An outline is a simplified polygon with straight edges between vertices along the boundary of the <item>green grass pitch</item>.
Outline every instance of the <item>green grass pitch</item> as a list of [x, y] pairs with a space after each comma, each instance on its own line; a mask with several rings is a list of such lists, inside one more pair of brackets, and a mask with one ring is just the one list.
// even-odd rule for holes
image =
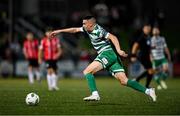
[[[96, 81], [101, 97], [101, 100], [97, 102], [86, 102], [82, 100], [84, 97], [89, 95], [89, 92], [86, 80], [82, 78], [83, 79], [60, 79], [59, 83], [60, 91], [48, 91], [46, 82], [44, 79], [41, 84], [35, 83], [34, 85], [30, 85], [26, 79], [4, 79], [0, 78], [0, 115], [9, 115], [14, 114], [19, 115], [36, 114], [36, 115], [40, 114], [47, 115], [51, 114], [68, 115], [72, 114], [75, 115], [85, 114], [90, 115], [109, 115], [126, 114], [130, 114], [134, 115], [138, 114], [142, 114], [146, 115], [151, 114], [180, 114], [180, 78], [171, 79], [167, 79], [168, 89], [166, 90], [157, 91], [158, 98], [156, 103], [153, 103], [149, 98], [149, 97], [143, 94], [126, 87], [121, 86], [118, 81], [112, 78], [97, 78]], [[31, 92], [36, 92], [40, 97], [40, 103], [36, 106], [27, 106], [25, 103], [25, 99], [26, 95]], [[152, 86], [156, 86], [154, 82], [152, 82]], [[140, 83], [144, 84], [144, 80]]]

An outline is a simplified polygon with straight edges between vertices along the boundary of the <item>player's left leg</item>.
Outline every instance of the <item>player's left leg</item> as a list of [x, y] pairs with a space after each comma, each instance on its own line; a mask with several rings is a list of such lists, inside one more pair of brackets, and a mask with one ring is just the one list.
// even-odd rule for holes
[[129, 80], [124, 72], [116, 72], [118, 73], [114, 73], [116, 74], [114, 75], [117, 80], [119, 80], [119, 81], [122, 85], [127, 86], [134, 89], [138, 91], [146, 94], [150, 96], [153, 100], [154, 101], [156, 101], [156, 97], [155, 90], [152, 88], [149, 89], [141, 85], [137, 82], [132, 80]]
[[90, 90], [92, 94], [93, 95], [88, 96], [90, 97], [86, 97], [82, 100], [89, 101], [96, 101], [100, 100], [99, 94], [97, 89], [95, 81], [94, 76], [93, 74], [103, 69], [103, 68], [102, 64], [98, 61], [93, 61], [83, 72], [84, 75], [88, 82], [88, 85]]
[[59, 90], [58, 85], [57, 87], [58, 80], [57, 73], [56, 75], [56, 71], [57, 70], [53, 69], [53, 72], [51, 76], [52, 78], [52, 86], [54, 90]]
[[41, 75], [39, 69], [39, 67], [34, 67], [35, 75], [36, 75], [36, 79], [39, 83], [41, 80]]
[[55, 60], [48, 60], [46, 61], [47, 73], [47, 78], [48, 86], [50, 91], [55, 90], [59, 90], [59, 87], [58, 89], [57, 84], [58, 78], [56, 73], [57, 65], [56, 66], [57, 61]]
[[167, 79], [168, 75], [168, 64], [165, 60], [162, 65], [162, 70], [161, 75], [162, 79], [161, 79], [160, 83], [162, 87], [162, 88], [167, 89], [167, 85], [165, 81]]

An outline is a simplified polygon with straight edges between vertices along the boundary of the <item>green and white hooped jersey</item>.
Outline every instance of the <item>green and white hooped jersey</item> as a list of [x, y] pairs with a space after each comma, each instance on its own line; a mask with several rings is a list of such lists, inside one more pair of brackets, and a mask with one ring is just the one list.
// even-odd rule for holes
[[95, 50], [99, 53], [98, 54], [104, 51], [111, 50], [112, 50], [112, 48], [110, 42], [107, 38], [109, 36], [109, 32], [108, 32], [100, 26], [97, 24], [96, 24], [93, 31], [91, 32], [87, 32], [82, 26], [80, 29], [81, 31], [87, 33]]
[[165, 47], [166, 49], [167, 45], [164, 37], [158, 36], [153, 36], [151, 39], [151, 48], [152, 46], [151, 52], [153, 60], [157, 60], [165, 58], [164, 49]]

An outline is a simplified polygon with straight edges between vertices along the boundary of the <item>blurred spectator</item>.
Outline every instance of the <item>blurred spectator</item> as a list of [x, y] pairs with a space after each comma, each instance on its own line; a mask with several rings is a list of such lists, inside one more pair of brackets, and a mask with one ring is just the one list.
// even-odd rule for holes
[[0, 63], [0, 74], [1, 76], [6, 78], [10, 76], [12, 76], [13, 72], [13, 68], [12, 63], [11, 64], [8, 60], [4, 60], [4, 61]]
[[173, 63], [180, 63], [180, 49], [179, 51], [176, 47], [173, 51]]
[[175, 48], [173, 51], [173, 76], [179, 76], [180, 74], [180, 53], [179, 49]]
[[7, 33], [3, 33], [0, 39], [0, 55], [1, 59], [4, 59], [5, 57], [5, 48], [6, 50], [9, 46], [8, 38], [8, 34]]
[[10, 49], [8, 48], [6, 49], [5, 50], [4, 55], [4, 59], [0, 64], [0, 73], [2, 77], [5, 77], [12, 76], [13, 72], [13, 66], [11, 62], [12, 58], [12, 53]]
[[16, 38], [11, 42], [9, 42], [9, 47], [11, 50], [13, 55], [13, 59], [17, 60], [19, 55], [20, 55], [22, 51], [21, 48], [20, 44], [17, 38]]
[[80, 60], [83, 61], [88, 61], [89, 63], [90, 59], [90, 56], [87, 50], [86, 49], [82, 49], [80, 55]]
[[97, 3], [94, 7], [93, 10], [96, 16], [97, 21], [101, 24], [106, 25], [109, 23], [109, 16], [108, 18], [109, 14], [109, 10], [107, 5], [102, 1], [99, 2], [101, 3]]
[[12, 58], [13, 72], [13, 76], [16, 76], [15, 72], [16, 70], [16, 63], [18, 59], [18, 57], [20, 54], [21, 52], [22, 54], [20, 43], [19, 45], [18, 39], [16, 34], [14, 38], [14, 39], [10, 41], [9, 42], [9, 47], [11, 51], [12, 55], [11, 58], [12, 56], [11, 60]]

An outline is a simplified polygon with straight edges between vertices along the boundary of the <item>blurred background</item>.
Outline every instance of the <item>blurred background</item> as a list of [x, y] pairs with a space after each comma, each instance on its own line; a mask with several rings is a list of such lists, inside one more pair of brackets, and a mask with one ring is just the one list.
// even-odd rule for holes
[[[11, 76], [15, 77], [24, 76], [27, 74], [27, 63], [24, 57], [22, 50], [24, 40], [27, 32], [33, 32], [36, 38], [40, 41], [44, 34], [46, 28], [51, 27], [55, 29], [71, 27], [79, 27], [83, 24], [81, 18], [86, 15], [91, 14], [95, 15], [99, 24], [103, 26], [106, 29], [114, 34], [118, 37], [122, 47], [125, 51], [129, 52], [132, 45], [133, 41], [137, 39], [138, 35], [142, 28], [142, 25], [145, 20], [149, 20], [153, 24], [155, 23], [159, 25], [161, 30], [161, 34], [165, 37], [172, 56], [172, 62], [170, 65], [171, 75], [176, 76], [180, 75], [180, 46], [179, 42], [180, 37], [179, 32], [180, 22], [180, 6], [179, 8], [180, 0], [120, 0], [116, 1], [108, 0], [0, 0], [0, 73], [1, 77], [7, 77]], [[81, 72], [94, 58], [96, 54], [88, 40], [84, 35], [80, 34], [61, 34], [57, 36], [61, 42], [63, 50], [63, 55], [60, 59], [58, 63], [58, 72], [60, 76], [69, 76], [78, 77], [83, 76]], [[138, 72], [141, 70], [140, 65], [136, 64], [132, 69], [129, 62], [129, 61], [125, 59], [125, 63], [129, 70], [128, 71], [131, 76], [137, 76]], [[103, 71], [98, 73], [101, 75], [108, 75], [108, 73]], [[41, 68], [42, 72], [45, 72], [45, 68], [42, 64]]]

